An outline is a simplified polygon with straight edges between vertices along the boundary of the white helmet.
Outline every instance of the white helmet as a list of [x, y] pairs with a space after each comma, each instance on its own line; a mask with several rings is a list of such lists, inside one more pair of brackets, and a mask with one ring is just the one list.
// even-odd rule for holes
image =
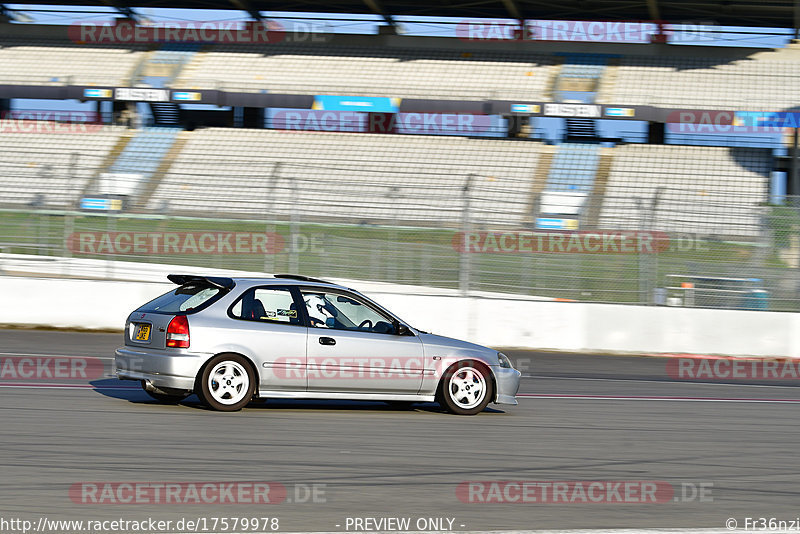
[[327, 326], [326, 319], [334, 317], [334, 313], [332, 313], [330, 304], [325, 299], [318, 295], [309, 295], [305, 300], [305, 302], [311, 323], [312, 326]]

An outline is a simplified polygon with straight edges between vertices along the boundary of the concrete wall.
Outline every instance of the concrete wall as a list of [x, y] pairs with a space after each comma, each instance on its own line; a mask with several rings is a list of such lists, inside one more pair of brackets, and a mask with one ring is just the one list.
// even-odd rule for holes
[[68, 280], [52, 278], [37, 278], [6, 276], [0, 278], [0, 293], [2, 301], [0, 308], [0, 324], [41, 326], [68, 328], [105, 329], [122, 330], [128, 314], [140, 305], [167, 291], [173, 285], [161, 283], [141, 283], [95, 280]]
[[711, 354], [751, 356], [800, 357], [800, 314], [769, 312], [636, 306], [623, 305], [509, 300], [392, 294], [372, 291], [368, 294], [420, 328], [496, 347], [520, 347], [566, 351], [606, 352]]
[[[349, 281], [348, 285], [363, 292], [389, 308], [415, 327], [495, 347], [521, 347], [570, 351], [715, 354], [753, 356], [800, 357], [800, 314], [767, 312], [632, 306], [502, 299], [495, 297], [461, 297], [446, 291], [433, 291], [429, 294], [414, 294], [407, 287]], [[0, 276], [0, 324], [8, 324], [121, 330], [128, 314], [139, 305], [168, 290], [173, 285], [166, 283]]]

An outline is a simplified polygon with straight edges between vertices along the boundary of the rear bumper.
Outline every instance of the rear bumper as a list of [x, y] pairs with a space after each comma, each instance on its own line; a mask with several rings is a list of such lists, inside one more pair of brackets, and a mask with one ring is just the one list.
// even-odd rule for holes
[[197, 373], [205, 360], [204, 355], [179, 352], [158, 351], [136, 348], [122, 347], [115, 350], [115, 366], [116, 376], [122, 380], [145, 380], [157, 387], [172, 388], [186, 390], [193, 390]]
[[497, 388], [495, 404], [504, 404], [517, 405], [518, 401], [515, 398], [519, 388], [521, 376], [520, 371], [510, 368], [494, 367], [492, 368], [495, 377]]

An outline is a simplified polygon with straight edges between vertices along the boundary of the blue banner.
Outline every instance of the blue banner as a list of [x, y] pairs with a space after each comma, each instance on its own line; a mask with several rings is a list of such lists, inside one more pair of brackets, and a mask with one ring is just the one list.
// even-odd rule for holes
[[536, 228], [545, 229], [574, 230], [578, 229], [578, 219], [545, 218], [537, 218], [536, 223]]
[[85, 197], [81, 199], [80, 205], [81, 209], [90, 210], [115, 211], [120, 211], [122, 208], [122, 200], [118, 199], [98, 198], [87, 198]]
[[397, 113], [399, 110], [401, 98], [383, 97], [339, 96], [337, 95], [316, 95], [312, 108], [315, 110], [338, 111], [357, 111], [370, 112]]
[[511, 113], [532, 114], [536, 114], [540, 113], [541, 109], [541, 105], [529, 104], [511, 104]]
[[202, 101], [202, 93], [198, 92], [172, 92], [172, 99], [179, 101]]
[[84, 97], [91, 98], [112, 98], [113, 94], [112, 89], [93, 89], [87, 88], [83, 90]]

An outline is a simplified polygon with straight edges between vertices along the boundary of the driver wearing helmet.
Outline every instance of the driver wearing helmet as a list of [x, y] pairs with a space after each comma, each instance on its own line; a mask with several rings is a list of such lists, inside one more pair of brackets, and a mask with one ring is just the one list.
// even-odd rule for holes
[[306, 304], [311, 326], [316, 327], [330, 327], [327, 323], [327, 318], [334, 318], [337, 314], [337, 310], [320, 295], [312, 294], [314, 295], [308, 295], [305, 299], [305, 304]]

